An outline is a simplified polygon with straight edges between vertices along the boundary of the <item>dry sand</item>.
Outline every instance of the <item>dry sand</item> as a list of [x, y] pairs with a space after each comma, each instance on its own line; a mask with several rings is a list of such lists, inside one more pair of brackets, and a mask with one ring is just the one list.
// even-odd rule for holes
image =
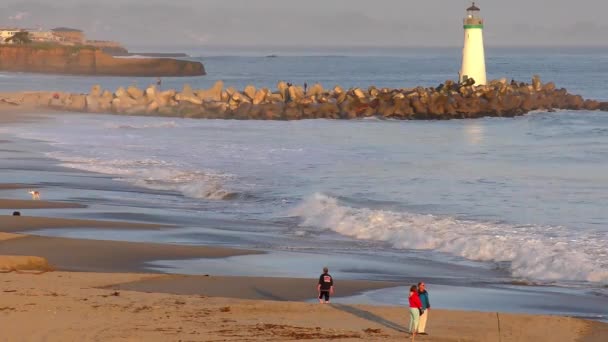
[[[22, 274], [3, 274], [0, 295], [0, 324], [3, 328], [0, 340], [15, 341], [279, 341], [299, 340], [320, 341], [334, 340], [347, 341], [404, 341], [408, 337], [404, 331], [407, 324], [406, 309], [401, 307], [379, 307], [356, 305], [327, 305], [270, 301], [253, 301], [191, 295], [187, 296], [112, 290], [104, 287], [123, 282], [154, 280], [154, 276], [135, 274], [112, 274], [52, 272], [40, 275]], [[599, 342], [608, 335], [608, 325], [571, 318], [436, 310], [432, 310], [428, 328], [429, 336], [419, 336], [418, 341], [481, 341], [485, 342], [540, 341], [576, 341]]]

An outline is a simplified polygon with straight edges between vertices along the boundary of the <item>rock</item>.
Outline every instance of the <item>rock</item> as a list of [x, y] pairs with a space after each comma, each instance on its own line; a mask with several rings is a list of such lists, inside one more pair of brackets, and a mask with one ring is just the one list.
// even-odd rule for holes
[[283, 116], [284, 120], [297, 120], [301, 119], [302, 115], [302, 112], [298, 104], [294, 102], [290, 102], [285, 105]]
[[182, 92], [175, 95], [175, 100], [182, 102], [187, 102], [196, 105], [201, 105], [204, 101], [195, 95], [190, 85], [189, 84], [185, 84], [183, 88]]
[[267, 88], [263, 88], [256, 91], [253, 97], [253, 101], [251, 102], [255, 105], [258, 105], [266, 101], [266, 98], [270, 91]]
[[171, 117], [175, 117], [179, 116], [178, 110], [177, 112], [174, 107], [160, 107], [158, 110], [158, 114], [164, 116]]
[[361, 101], [363, 101], [367, 99], [366, 95], [364, 93], [361, 89], [357, 88], [356, 87], [353, 91], [353, 94]]
[[251, 99], [247, 96], [237, 91], [236, 91], [232, 94], [231, 99], [232, 100], [241, 103], [245, 102], [246, 103], [250, 103], [251, 101]]
[[539, 75], [534, 75], [532, 79], [532, 87], [534, 91], [541, 91], [542, 89], [542, 83]]
[[556, 87], [554, 82], [550, 82], [542, 86], [542, 90], [545, 92], [551, 92], [555, 90], [556, 88]]
[[583, 98], [579, 95], [567, 95], [566, 100], [567, 105], [566, 103], [567, 108], [565, 109], [575, 110], [579, 110], [584, 108], [583, 103], [584, 105], [584, 101]]
[[205, 102], [212, 101], [221, 101], [222, 99], [222, 92], [224, 85], [223, 81], [220, 80], [215, 82], [214, 86], [209, 89], [205, 90], [199, 90], [196, 92], [196, 96]]
[[155, 99], [157, 95], [156, 85], [151, 85], [147, 87], [145, 91], [145, 96], [149, 99]]
[[319, 104], [317, 111], [317, 117], [322, 118], [327, 118], [336, 119], [340, 118], [340, 109], [336, 103], [326, 102], [327, 103], [323, 103]]
[[130, 107], [126, 109], [124, 113], [130, 115], [135, 115], [142, 114], [146, 113], [147, 107], [146, 105], [137, 104], [135, 105]]
[[85, 112], [87, 107], [86, 100], [86, 95], [79, 95], [73, 94], [66, 100], [65, 105], [65, 109], [72, 111], [83, 112]]
[[268, 103], [258, 106], [258, 118], [266, 120], [278, 120], [282, 119], [282, 117], [284, 110], [284, 105], [281, 101], [276, 103]]
[[256, 90], [255, 86], [251, 85], [247, 85], [244, 90], [243, 93], [247, 96], [248, 96], [250, 100], [252, 100], [254, 99], [256, 94]]
[[161, 107], [169, 106], [170, 105], [172, 100], [176, 95], [176, 91], [172, 89], [161, 92], [159, 93], [158, 93], [155, 100], [159, 105]]
[[112, 108], [113, 112], [118, 113], [126, 113], [130, 111], [130, 110], [138, 105], [137, 101], [129, 96], [128, 96], [125, 91], [121, 96], [117, 97], [112, 100]]
[[287, 101], [288, 93], [288, 88], [289, 88], [286, 82], [281, 81], [277, 83], [277, 88], [278, 92], [281, 96], [282, 97], [282, 101]]
[[144, 94], [144, 92], [135, 86], [129, 86], [126, 91], [128, 95], [132, 98], [136, 100], [140, 99]]
[[110, 91], [106, 90], [102, 93], [101, 97], [105, 99], [108, 99], [109, 97], [110, 101], [113, 97], [114, 96]]
[[86, 100], [86, 104], [87, 112], [92, 113], [101, 113], [102, 111], [98, 98], [98, 97], [90, 95], [87, 95], [85, 99]]
[[186, 95], [190, 96], [194, 94], [193, 90], [190, 84], [186, 83], [183, 87], [181, 93]]
[[252, 104], [248, 102], [242, 102], [237, 105], [237, 106], [233, 111], [233, 117], [236, 119], [252, 119], [249, 115], [250, 112], [252, 108]]
[[324, 90], [321, 84], [317, 83], [311, 87], [309, 88], [307, 93], [306, 95], [315, 97], [319, 97], [323, 95], [324, 91]]
[[217, 101], [215, 102], [205, 102], [204, 105], [206, 112], [213, 114], [213, 117], [217, 117], [220, 118], [225, 117], [227, 112], [228, 112], [229, 108], [228, 104], [224, 102]]
[[122, 87], [120, 87], [115, 91], [114, 95], [117, 99], [118, 98], [128, 95], [127, 94], [126, 90]]
[[288, 98], [289, 100], [294, 102], [298, 102], [304, 97], [303, 93], [303, 89], [296, 86], [292, 86], [288, 88]]
[[284, 99], [282, 95], [278, 93], [267, 94], [267, 101], [271, 103], [275, 103], [284, 102]]
[[160, 108], [159, 104], [155, 101], [151, 101], [153, 102], [149, 103], [147, 107], [145, 112], [148, 114], [156, 112]]
[[98, 83], [97, 85], [93, 85], [92, 87], [89, 95], [93, 96], [94, 97], [100, 97], [102, 93], [102, 89], [100, 85]]
[[600, 110], [603, 111], [608, 111], [608, 102], [600, 102], [599, 107]]
[[410, 103], [413, 109], [414, 109], [414, 113], [417, 115], [416, 118], [426, 118], [426, 115], [429, 113], [428, 108], [425, 103], [427, 101], [423, 98], [419, 97], [414, 97], [410, 99]]
[[373, 98], [377, 97], [380, 93], [380, 91], [374, 86], [370, 86], [368, 89], [368, 94]]

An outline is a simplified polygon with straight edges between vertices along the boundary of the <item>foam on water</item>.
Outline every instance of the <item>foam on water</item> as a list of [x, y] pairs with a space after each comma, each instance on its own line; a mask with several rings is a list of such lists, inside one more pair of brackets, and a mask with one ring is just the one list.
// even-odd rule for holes
[[434, 250], [458, 256], [475, 261], [508, 262], [511, 274], [515, 277], [552, 281], [566, 280], [608, 283], [608, 262], [606, 256], [606, 240], [588, 233], [580, 232], [573, 233], [564, 227], [522, 226], [460, 220], [452, 217], [448, 217], [350, 207], [342, 204], [335, 198], [318, 193], [300, 203], [291, 213], [302, 218], [301, 227], [329, 229], [341, 234], [359, 239], [384, 241], [396, 248], [405, 249]]
[[86, 158], [69, 156], [62, 152], [51, 152], [46, 154], [52, 158], [62, 161], [61, 166], [87, 171], [117, 176], [117, 179], [127, 181], [134, 185], [149, 189], [160, 190], [178, 191], [186, 197], [215, 200], [225, 200], [237, 197], [238, 193], [228, 189], [225, 184], [234, 176], [227, 174], [219, 173], [213, 170], [187, 170], [181, 169], [171, 163], [152, 159], [128, 160], [117, 159], [107, 160], [96, 158]]
[[162, 121], [164, 122], [159, 122], [146, 124], [136, 125], [122, 124], [110, 123], [105, 126], [109, 129], [130, 129], [134, 130], [141, 129], [157, 129], [172, 128], [176, 128], [181, 127], [174, 121]]

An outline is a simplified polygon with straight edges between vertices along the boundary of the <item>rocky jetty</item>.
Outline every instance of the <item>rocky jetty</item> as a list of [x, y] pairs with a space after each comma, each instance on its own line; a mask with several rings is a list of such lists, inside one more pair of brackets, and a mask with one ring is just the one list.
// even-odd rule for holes
[[160, 91], [153, 85], [145, 89], [134, 87], [120, 88], [113, 92], [94, 86], [89, 94], [48, 93], [29, 96], [40, 105], [61, 110], [82, 112], [185, 117], [190, 118], [274, 120], [293, 120], [318, 118], [335, 119], [351, 119], [371, 117], [413, 120], [436, 120], [477, 118], [486, 116], [503, 117], [513, 117], [537, 110], [551, 111], [557, 109], [580, 110], [608, 110], [608, 103], [584, 99], [580, 96], [571, 94], [565, 89], [556, 87], [553, 82], [543, 83], [536, 75], [530, 83], [508, 82], [504, 79], [492, 81], [488, 85], [476, 86], [448, 81], [435, 88], [388, 89], [375, 87], [344, 89], [338, 86], [328, 90], [316, 83], [305, 92], [302, 87], [279, 82], [276, 90], [247, 86], [242, 92], [230, 87], [224, 88], [223, 82], [219, 81], [210, 89], [193, 89], [187, 84], [181, 91], [171, 90]]
[[0, 45], [0, 71], [79, 75], [126, 76], [156, 77], [173, 76], [198, 76], [205, 75], [205, 70], [203, 64], [199, 62], [162, 58], [115, 58], [94, 47], [84, 46], [62, 46], [54, 44], [30, 44], [26, 45]]

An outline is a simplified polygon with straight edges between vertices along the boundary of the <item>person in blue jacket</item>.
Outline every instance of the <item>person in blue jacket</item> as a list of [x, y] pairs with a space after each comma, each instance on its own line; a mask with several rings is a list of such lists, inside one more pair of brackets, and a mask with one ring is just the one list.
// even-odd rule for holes
[[429, 299], [429, 295], [426, 289], [426, 286], [424, 282], [418, 282], [418, 291], [419, 297], [422, 303], [423, 314], [420, 317], [418, 329], [418, 334], [423, 335], [429, 335], [425, 331], [431, 307]]

